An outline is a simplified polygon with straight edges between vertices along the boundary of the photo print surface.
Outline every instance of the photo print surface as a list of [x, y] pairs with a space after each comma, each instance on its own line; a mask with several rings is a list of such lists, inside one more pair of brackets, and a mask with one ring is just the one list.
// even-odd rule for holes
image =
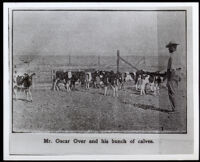
[[186, 10], [89, 10], [24, 10], [16, 9], [12, 11], [11, 33], [12, 83], [12, 133], [19, 133], [68, 132], [81, 133], [93, 132], [124, 133], [176, 133], [178, 134], [187, 133], [187, 94], [186, 47], [187, 37], [186, 28], [187, 24], [186, 20], [187, 14]]

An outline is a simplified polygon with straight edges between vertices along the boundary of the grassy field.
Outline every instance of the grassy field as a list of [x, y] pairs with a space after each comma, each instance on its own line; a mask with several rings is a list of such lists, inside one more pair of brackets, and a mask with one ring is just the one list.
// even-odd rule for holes
[[[86, 90], [83, 88], [79, 87], [74, 91], [69, 93], [64, 90], [60, 91], [52, 91], [49, 89], [33, 89], [33, 102], [26, 102], [24, 93], [21, 93], [19, 100], [14, 100], [13, 113], [13, 131], [16, 132], [88, 132], [108, 132], [112, 131], [117, 132], [126, 132], [167, 133], [171, 132], [178, 133], [182, 133], [186, 132], [186, 93], [179, 87], [179, 93], [178, 106], [175, 113], [170, 113], [167, 111], [171, 110], [169, 106], [167, 91], [164, 87], [160, 91], [160, 96], [154, 96], [149, 93], [145, 96], [140, 96], [138, 91], [137, 93], [131, 82], [126, 85], [126, 90], [119, 90], [119, 97], [113, 97], [111, 89], [110, 88], [108, 97], [103, 95], [103, 89], [94, 89]], [[181, 86], [184, 85], [182, 80]]]
[[[169, 105], [167, 90], [166, 88], [161, 88], [160, 92], [160, 96], [154, 96], [149, 93], [145, 96], [140, 96], [136, 90], [132, 82], [127, 83], [125, 90], [120, 90], [118, 98], [112, 96], [112, 92], [109, 88], [109, 96], [103, 96], [104, 89], [94, 89], [86, 90], [83, 88], [79, 87], [74, 91], [69, 93], [64, 90], [58, 92], [50, 90], [51, 86], [52, 86], [50, 73], [42, 73], [42, 71], [47, 71], [51, 72], [52, 68], [57, 69], [79, 68], [78, 65], [82, 68], [84, 64], [89, 68], [94, 65], [89, 66], [87, 63], [90, 57], [71, 59], [75, 63], [76, 60], [77, 65], [72, 66], [66, 64], [68, 57], [35, 57], [29, 65], [22, 63], [16, 55], [14, 58], [14, 64], [15, 68], [20, 74], [29, 71], [36, 72], [35, 81], [40, 83], [35, 84], [32, 91], [33, 98], [33, 102], [28, 102], [24, 99], [26, 98], [24, 93], [19, 93], [19, 100], [13, 100], [13, 132], [89, 132], [134, 132], [157, 133], [166, 133], [170, 132], [177, 133], [186, 133], [186, 82], [185, 73], [183, 69], [183, 77], [179, 87], [178, 106], [175, 113], [168, 113], [171, 109]], [[158, 63], [156, 65], [152, 61], [158, 62], [159, 58], [155, 59], [154, 57], [145, 59], [148, 64], [152, 66], [140, 67], [143, 69], [148, 69], [148, 71], [154, 71], [159, 69]], [[108, 68], [116, 69], [116, 60], [112, 57], [101, 58], [101, 64], [114, 64]], [[127, 66], [127, 65], [120, 63], [120, 70], [125, 71], [134, 70]], [[159, 63], [166, 68], [167, 59], [163, 57]], [[133, 62], [137, 62], [140, 58], [136, 58], [132, 57]], [[91, 57], [96, 64], [97, 61], [96, 57]], [[107, 65], [102, 67], [108, 69]], [[132, 58], [128, 58], [129, 62]]]

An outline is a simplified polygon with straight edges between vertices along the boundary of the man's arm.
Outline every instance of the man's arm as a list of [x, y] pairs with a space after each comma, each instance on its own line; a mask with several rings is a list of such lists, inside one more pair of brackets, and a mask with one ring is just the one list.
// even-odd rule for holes
[[171, 70], [172, 64], [172, 58], [170, 57], [168, 61], [167, 72], [167, 79], [170, 80], [171, 76], [171, 72], [172, 68]]
[[168, 61], [168, 65], [167, 70], [171, 70], [172, 68], [172, 57], [170, 57]]

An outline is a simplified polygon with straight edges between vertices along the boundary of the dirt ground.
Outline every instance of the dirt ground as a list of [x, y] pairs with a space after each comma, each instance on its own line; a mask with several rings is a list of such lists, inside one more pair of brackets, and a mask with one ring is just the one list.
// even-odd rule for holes
[[169, 112], [171, 109], [169, 105], [168, 97], [166, 88], [160, 88], [160, 96], [154, 96], [149, 93], [144, 96], [140, 96], [132, 84], [126, 85], [125, 90], [120, 90], [118, 98], [112, 96], [112, 91], [110, 88], [108, 97], [103, 95], [104, 91], [103, 89], [96, 89], [92, 88], [89, 90], [79, 87], [74, 91], [70, 92], [66, 92], [66, 90], [58, 91], [53, 91], [49, 89], [32, 89], [33, 102], [29, 102], [25, 100], [25, 94], [21, 92], [18, 100], [13, 99], [13, 131], [16, 132], [91, 132], [107, 132], [111, 131], [116, 132], [127, 132], [166, 133], [170, 132], [181, 133], [186, 133], [186, 92], [182, 90], [184, 89], [179, 87], [179, 100], [176, 112], [172, 113]]

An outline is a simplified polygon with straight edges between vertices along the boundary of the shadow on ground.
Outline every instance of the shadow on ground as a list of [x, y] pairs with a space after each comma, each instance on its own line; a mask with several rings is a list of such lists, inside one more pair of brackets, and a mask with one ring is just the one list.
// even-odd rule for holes
[[166, 112], [167, 113], [172, 112], [170, 110], [162, 109], [161, 109], [158, 107], [152, 106], [154, 105], [149, 105], [137, 103], [129, 103], [125, 101], [121, 101], [121, 103], [126, 104], [132, 105], [132, 106], [140, 108], [146, 110], [153, 110], [161, 112]]
[[26, 102], [32, 102], [28, 100], [23, 98], [18, 98], [13, 100], [17, 101], [18, 100]]

